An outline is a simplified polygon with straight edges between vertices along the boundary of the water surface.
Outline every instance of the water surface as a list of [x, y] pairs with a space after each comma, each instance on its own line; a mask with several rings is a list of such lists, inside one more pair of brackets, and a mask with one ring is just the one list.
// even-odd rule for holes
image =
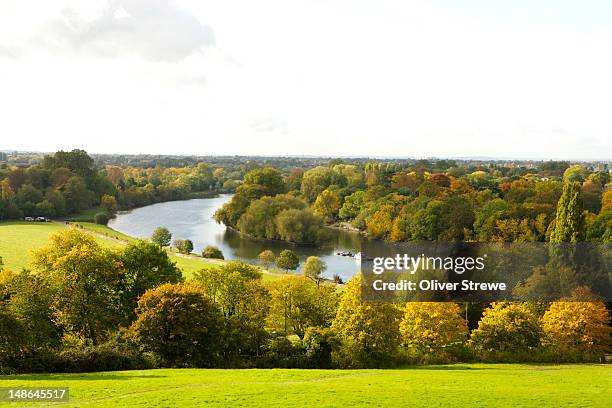
[[339, 256], [337, 252], [349, 251], [355, 253], [360, 251], [361, 236], [353, 232], [334, 230], [332, 242], [322, 248], [295, 246], [280, 242], [256, 241], [243, 237], [238, 233], [216, 223], [212, 217], [215, 211], [231, 198], [231, 194], [225, 194], [215, 198], [198, 199], [160, 203], [117, 214], [116, 218], [109, 222], [109, 227], [128, 235], [140, 238], [149, 238], [156, 227], [167, 227], [173, 235], [173, 239], [190, 239], [194, 244], [194, 252], [199, 253], [206, 245], [213, 245], [220, 248], [226, 259], [241, 260], [251, 263], [257, 263], [257, 255], [265, 249], [270, 249], [276, 254], [285, 249], [292, 249], [297, 253], [302, 264], [308, 256], [314, 255], [323, 259], [329, 265], [325, 276], [330, 277], [337, 273], [345, 280], [359, 271], [359, 264], [354, 258]]

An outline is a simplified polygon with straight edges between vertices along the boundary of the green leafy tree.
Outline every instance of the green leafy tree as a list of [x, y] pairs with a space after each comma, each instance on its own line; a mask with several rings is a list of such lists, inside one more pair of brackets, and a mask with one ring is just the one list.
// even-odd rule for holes
[[172, 235], [168, 229], [164, 227], [157, 227], [154, 231], [151, 237], [151, 241], [161, 247], [169, 246], [172, 238]]
[[194, 247], [192, 241], [187, 239], [182, 239], [178, 240], [175, 240], [173, 243], [174, 247], [182, 254], [189, 254], [193, 251]]
[[120, 258], [124, 271], [123, 282], [124, 280], [123, 299], [124, 310], [130, 321], [135, 318], [134, 311], [137, 305], [138, 298], [143, 295], [146, 291], [164, 283], [180, 283], [183, 279], [181, 271], [171, 259], [166, 251], [162, 249], [159, 245], [142, 240], [129, 243], [120, 254]]
[[563, 192], [557, 206], [557, 210], [553, 229], [550, 236], [550, 242], [556, 243], [567, 242], [575, 243], [584, 241], [585, 227], [585, 220], [582, 199], [582, 190], [580, 184], [575, 182], [564, 183]]
[[222, 252], [218, 247], [210, 245], [208, 245], [203, 249], [202, 256], [203, 258], [214, 259], [219, 259], [223, 260], [224, 256]]
[[267, 321], [269, 327], [286, 335], [294, 334], [303, 339], [308, 327], [329, 327], [335, 315], [338, 301], [334, 286], [318, 286], [304, 276], [289, 275], [271, 282], [268, 287], [270, 295], [270, 309]]
[[329, 234], [324, 228], [324, 222], [320, 217], [312, 213], [311, 209], [293, 209], [285, 210], [279, 213], [276, 218], [276, 226], [278, 233], [279, 239], [286, 241], [299, 244], [320, 244], [329, 239]]
[[224, 319], [224, 355], [236, 358], [243, 357], [247, 355], [254, 356], [258, 355], [267, 338], [267, 332], [265, 328], [265, 321], [269, 306], [269, 298], [268, 293], [261, 283], [261, 274], [257, 268], [239, 261], [235, 261], [219, 267], [204, 269], [195, 273], [194, 282], [200, 285], [209, 299], [220, 309]]
[[275, 262], [278, 267], [287, 271], [290, 270], [294, 270], [298, 268], [299, 264], [299, 260], [296, 254], [292, 251], [287, 249], [280, 252], [279, 256], [276, 258]]

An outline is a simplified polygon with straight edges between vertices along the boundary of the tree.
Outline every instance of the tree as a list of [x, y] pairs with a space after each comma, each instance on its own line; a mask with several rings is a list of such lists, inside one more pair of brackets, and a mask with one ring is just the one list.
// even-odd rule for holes
[[557, 206], [556, 216], [554, 222], [554, 226], [550, 238], [550, 242], [556, 243], [567, 242], [575, 243], [584, 241], [585, 225], [585, 220], [582, 201], [582, 190], [579, 183], [575, 182], [571, 183], [564, 183], [563, 192]]
[[51, 235], [47, 245], [33, 252], [33, 266], [47, 279], [53, 294], [53, 308], [55, 312], [54, 318], [63, 330], [96, 343], [105, 340], [109, 329], [115, 328], [122, 317], [121, 308], [121, 291], [123, 284], [123, 278], [118, 257], [115, 253], [98, 245], [92, 236], [71, 228]]
[[612, 210], [612, 190], [608, 190], [602, 194], [601, 203], [601, 210], [600, 210], [602, 213], [609, 210]]
[[344, 220], [348, 220], [356, 218], [358, 214], [362, 211], [366, 201], [366, 193], [363, 191], [358, 191], [346, 197], [345, 198], [344, 203], [339, 211], [339, 217]]
[[258, 259], [260, 264], [264, 269], [268, 269], [275, 261], [275, 256], [272, 250], [264, 250], [258, 255]]
[[303, 176], [301, 186], [301, 192], [303, 197], [310, 203], [314, 202], [321, 192], [331, 185], [334, 174], [333, 168], [319, 166], [306, 171]]
[[194, 247], [192, 241], [187, 239], [178, 239], [180, 240], [175, 240], [173, 244], [178, 251], [182, 254], [189, 254], [193, 251]]
[[334, 287], [328, 286], [318, 287], [306, 277], [301, 276], [289, 275], [271, 282], [268, 287], [270, 295], [270, 309], [267, 320], [269, 327], [285, 334], [294, 334], [302, 339], [308, 327], [329, 327], [335, 315], [338, 301]]
[[495, 302], [489, 308], [485, 310], [477, 328], [471, 333], [471, 342], [477, 349], [487, 351], [523, 351], [537, 347], [540, 343], [541, 331], [540, 323], [537, 317], [525, 303], [518, 303]]
[[596, 298], [588, 288], [581, 287], [573, 290], [572, 295], [552, 303], [542, 318], [543, 332], [544, 332], [543, 343], [556, 348], [572, 349], [589, 352], [606, 352], [610, 350], [611, 339], [610, 316], [605, 304]]
[[108, 195], [106, 194], [101, 197], [101, 207], [105, 209], [109, 214], [112, 214], [116, 212], [117, 208], [117, 204], [116, 200], [114, 196]]
[[172, 235], [168, 229], [164, 227], [157, 227], [154, 231], [151, 237], [151, 242], [155, 243], [161, 247], [169, 246], [171, 241]]
[[219, 259], [223, 260], [224, 256], [222, 252], [218, 247], [210, 245], [208, 245], [203, 249], [202, 253], [202, 257], [204, 258], [215, 259]]
[[123, 306], [129, 320], [133, 320], [138, 298], [143, 295], [146, 291], [163, 283], [177, 283], [183, 280], [181, 271], [171, 259], [166, 251], [162, 249], [159, 245], [142, 240], [129, 243], [121, 253], [120, 258], [124, 271]]
[[222, 327], [221, 315], [218, 309], [207, 297], [198, 285], [190, 284], [172, 284], [168, 283], [149, 290], [140, 298], [136, 312], [137, 318], [130, 328], [130, 334], [141, 346], [143, 350], [155, 352], [168, 364], [172, 366], [213, 366], [218, 358], [218, 354], [221, 349]]
[[305, 262], [303, 267], [303, 271], [304, 275], [315, 282], [319, 286], [322, 280], [321, 274], [325, 272], [327, 268], [326, 263], [316, 256], [309, 256]]
[[7, 304], [7, 311], [16, 318], [27, 335], [24, 335], [24, 342], [30, 350], [47, 350], [56, 347], [60, 340], [61, 330], [56, 323], [53, 313], [54, 293], [46, 277], [26, 271], [14, 275], [10, 283], [10, 291], [13, 292]]
[[244, 213], [240, 218], [237, 224], [238, 229], [243, 233], [256, 238], [275, 239], [279, 239], [276, 222], [276, 216], [282, 211], [289, 209], [304, 209], [306, 205], [303, 200], [289, 195], [282, 194], [272, 197], [267, 196], [252, 202]]
[[320, 217], [312, 213], [311, 209], [293, 209], [285, 210], [279, 213], [276, 218], [276, 226], [278, 233], [280, 239], [286, 241], [299, 244], [319, 244], [327, 240], [329, 236], [328, 232], [324, 228], [324, 222]]
[[332, 325], [332, 329], [343, 343], [336, 355], [336, 359], [341, 366], [358, 367], [385, 364], [390, 362], [399, 345], [399, 321], [401, 313], [392, 303], [363, 301], [361, 295], [362, 277], [359, 273], [349, 281], [341, 298], [337, 313]]
[[581, 183], [586, 180], [587, 173], [587, 169], [580, 165], [573, 165], [568, 168], [564, 171], [563, 176], [564, 181], [569, 182], [577, 182]]
[[224, 339], [225, 355], [238, 358], [247, 355], [256, 356], [267, 339], [267, 333], [265, 329], [265, 321], [269, 306], [269, 298], [268, 293], [261, 283], [261, 274], [257, 268], [239, 261], [234, 261], [219, 267], [204, 269], [195, 273], [194, 281], [202, 287], [204, 292], [221, 311], [224, 318]]
[[341, 208], [341, 199], [339, 195], [331, 189], [327, 188], [320, 193], [317, 197], [313, 205], [314, 213], [319, 215], [324, 218], [328, 222], [333, 222], [337, 218], [339, 209]]
[[101, 225], [107, 225], [109, 220], [107, 213], [101, 212], [95, 214], [94, 219], [95, 223]]
[[399, 326], [402, 340], [409, 347], [421, 353], [428, 353], [442, 350], [446, 347], [462, 343], [466, 339], [469, 332], [466, 320], [460, 314], [460, 309], [457, 304], [450, 302], [407, 302], [404, 311], [403, 318]]
[[279, 256], [276, 258], [275, 262], [278, 267], [287, 271], [290, 270], [295, 270], [299, 265], [299, 260], [297, 256], [293, 251], [287, 249], [280, 252]]

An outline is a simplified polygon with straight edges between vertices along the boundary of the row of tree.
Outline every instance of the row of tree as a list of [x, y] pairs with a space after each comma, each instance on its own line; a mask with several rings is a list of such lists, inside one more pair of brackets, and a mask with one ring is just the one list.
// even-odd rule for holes
[[[362, 367], [438, 359], [444, 361], [494, 358], [500, 353], [520, 359], [537, 359], [544, 355], [553, 360], [591, 360], [610, 348], [610, 318], [604, 303], [596, 300], [587, 288], [577, 288], [570, 297], [554, 303], [496, 303], [486, 307], [470, 334], [460, 306], [452, 303], [410, 303], [404, 304], [364, 301], [361, 296], [362, 282], [360, 275], [355, 276], [341, 293], [335, 285], [291, 274], [269, 282], [263, 281], [260, 268], [237, 261], [201, 270], [185, 283], [180, 272], [159, 245], [143, 241], [134, 242], [119, 251], [101, 248], [92, 237], [75, 229], [68, 229], [52, 236], [48, 245], [34, 252], [33, 270], [19, 273], [3, 270], [0, 275], [0, 365], [10, 370], [69, 370], [78, 368], [90, 371], [109, 368], [103, 361], [120, 361], [119, 367], [153, 366], [245, 366]], [[85, 365], [64, 362], [70, 358], [85, 360]]]
[[612, 185], [607, 171], [590, 171], [579, 165], [567, 167], [559, 176], [544, 166], [539, 173], [513, 174], [495, 167], [468, 172], [467, 168], [450, 168], [443, 172], [433, 173], [419, 167], [370, 162], [363, 166], [340, 164], [316, 167], [306, 171], [294, 170], [287, 173], [270, 167], [259, 168], [247, 173], [232, 200], [216, 213], [216, 220], [255, 238], [277, 239], [299, 243], [320, 244], [327, 238], [321, 225], [346, 221], [374, 238], [398, 241], [418, 240], [504, 242], [522, 242], [549, 241], [558, 202], [565, 187], [572, 184], [575, 210], [584, 219], [583, 238], [593, 241], [609, 241], [612, 236]]

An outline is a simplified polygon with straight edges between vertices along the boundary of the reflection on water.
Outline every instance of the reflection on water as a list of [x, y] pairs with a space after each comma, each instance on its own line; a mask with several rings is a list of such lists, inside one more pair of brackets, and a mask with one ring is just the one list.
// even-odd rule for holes
[[337, 273], [345, 280], [359, 271], [359, 264], [354, 258], [335, 255], [341, 251], [359, 252], [362, 236], [348, 231], [334, 230], [332, 242], [322, 248], [292, 246], [281, 242], [258, 241], [242, 238], [240, 234], [216, 223], [212, 218], [214, 211], [232, 198], [228, 193], [215, 198], [168, 202], [151, 205], [120, 214], [108, 223], [110, 227], [125, 234], [141, 238], [149, 238], [156, 227], [163, 226], [169, 229], [173, 235], [173, 239], [189, 239], [194, 242], [195, 252], [199, 252], [207, 245], [215, 245], [221, 249], [226, 259], [239, 260], [256, 263], [258, 254], [267, 248], [278, 254], [281, 250], [289, 248], [297, 253], [302, 264], [308, 256], [314, 255], [323, 259], [329, 265], [325, 275], [330, 277]]

